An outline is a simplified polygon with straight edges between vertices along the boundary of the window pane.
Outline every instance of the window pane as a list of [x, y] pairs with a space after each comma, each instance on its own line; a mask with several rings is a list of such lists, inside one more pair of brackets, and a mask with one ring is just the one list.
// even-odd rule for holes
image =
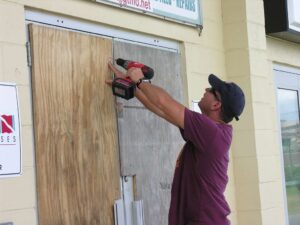
[[281, 130], [282, 136], [282, 142], [284, 161], [284, 167], [286, 183], [287, 198], [289, 218], [289, 225], [300, 225], [300, 137], [299, 114], [299, 105], [298, 92], [295, 90], [278, 89], [278, 100], [280, 111]]

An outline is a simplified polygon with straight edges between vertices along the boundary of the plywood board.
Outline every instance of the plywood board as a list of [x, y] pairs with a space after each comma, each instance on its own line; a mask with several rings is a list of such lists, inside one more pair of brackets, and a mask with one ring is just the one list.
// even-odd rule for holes
[[[183, 142], [180, 134], [178, 128], [166, 122], [144, 108], [138, 100], [134, 99], [128, 101], [118, 98], [118, 102], [123, 105], [123, 109], [119, 111], [118, 119], [121, 165], [121, 172], [123, 176], [130, 175], [136, 175], [136, 195], [137, 200], [143, 199], [145, 214], [145, 224], [150, 225], [167, 224], [171, 187], [175, 165], [176, 158], [183, 145]], [[180, 70], [180, 55], [177, 53], [133, 44], [118, 42], [114, 42], [114, 58], [123, 58], [138, 61], [146, 64], [153, 68], [155, 73], [152, 83], [164, 88], [169, 93], [179, 102], [183, 102], [183, 88]]]
[[114, 105], [114, 98], [110, 89], [104, 82], [110, 75], [107, 65], [107, 60], [112, 54], [112, 44], [111, 40], [93, 36], [35, 25], [30, 25], [30, 39], [32, 50], [32, 79], [35, 141], [39, 225], [113, 225], [113, 205], [115, 200], [120, 198], [119, 187], [119, 165], [116, 117]]

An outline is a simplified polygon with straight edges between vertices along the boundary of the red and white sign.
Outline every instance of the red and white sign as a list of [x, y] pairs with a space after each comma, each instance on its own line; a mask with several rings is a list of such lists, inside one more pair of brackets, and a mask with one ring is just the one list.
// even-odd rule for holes
[[16, 176], [21, 174], [21, 152], [20, 129], [19, 110], [18, 101], [17, 88], [15, 84], [0, 83], [0, 142], [0, 177]]

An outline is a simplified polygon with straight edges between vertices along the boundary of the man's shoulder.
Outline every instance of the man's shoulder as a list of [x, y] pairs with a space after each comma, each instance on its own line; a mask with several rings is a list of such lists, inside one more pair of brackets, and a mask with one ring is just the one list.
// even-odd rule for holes
[[202, 113], [196, 112], [187, 108], [185, 110], [185, 121], [189, 120], [193, 123], [201, 123], [203, 125], [212, 126], [216, 127], [217, 125], [217, 123], [212, 119], [208, 116]]
[[202, 113], [191, 110], [192, 109], [185, 108], [185, 116], [192, 117], [200, 118], [206, 120], [208, 120], [213, 122], [213, 120], [206, 115]]

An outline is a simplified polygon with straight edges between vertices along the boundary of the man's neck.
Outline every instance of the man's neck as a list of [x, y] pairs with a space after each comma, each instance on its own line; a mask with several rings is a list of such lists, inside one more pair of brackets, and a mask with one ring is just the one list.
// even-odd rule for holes
[[223, 121], [222, 120], [219, 115], [220, 114], [217, 114], [213, 112], [211, 113], [208, 115], [209, 114], [205, 114], [212, 120], [216, 123], [219, 124], [227, 124]]

